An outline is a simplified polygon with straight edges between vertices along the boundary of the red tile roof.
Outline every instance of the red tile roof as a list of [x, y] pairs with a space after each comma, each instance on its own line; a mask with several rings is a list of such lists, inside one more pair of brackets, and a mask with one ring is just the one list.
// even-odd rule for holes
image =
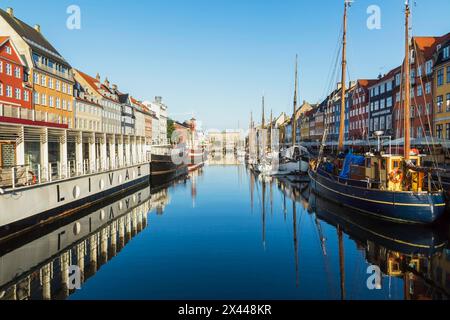
[[[113, 99], [112, 99], [104, 94], [100, 89], [112, 93], [110, 89], [108, 88], [103, 84], [99, 83], [96, 78], [94, 78], [78, 70], [76, 70], [83, 79], [99, 94], [103, 96], [106, 99], [108, 99], [112, 101], [117, 102], [119, 102]], [[100, 84], [100, 88], [99, 89], [98, 84]]]
[[413, 37], [413, 38], [418, 50], [422, 51], [422, 52], [426, 58], [431, 58], [436, 51], [436, 49], [437, 45], [441, 44], [449, 40], [450, 40], [450, 33], [446, 33], [448, 34], [438, 37], [429, 36]]

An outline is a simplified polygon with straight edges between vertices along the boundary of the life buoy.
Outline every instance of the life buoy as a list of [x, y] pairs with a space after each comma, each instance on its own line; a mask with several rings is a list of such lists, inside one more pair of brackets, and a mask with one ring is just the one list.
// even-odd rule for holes
[[27, 173], [31, 175], [31, 184], [34, 185], [37, 183], [37, 179], [35, 174], [31, 171], [30, 171]]
[[392, 183], [397, 184], [401, 182], [402, 182], [403, 178], [403, 174], [401, 170], [397, 168], [397, 169], [392, 170], [389, 175], [389, 179]]

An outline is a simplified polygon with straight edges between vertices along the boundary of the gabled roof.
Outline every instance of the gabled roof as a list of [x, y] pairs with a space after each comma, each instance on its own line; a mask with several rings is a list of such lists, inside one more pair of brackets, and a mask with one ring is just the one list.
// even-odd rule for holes
[[427, 59], [431, 58], [436, 51], [438, 45], [450, 40], [450, 33], [446, 33], [448, 34], [438, 37], [433, 36], [429, 36], [413, 37], [413, 41], [414, 41], [417, 47], [417, 49], [421, 51]]
[[4, 46], [8, 41], [11, 47], [14, 51], [19, 60], [22, 65], [22, 66], [26, 66], [26, 65], [22, 57], [11, 39], [7, 36], [0, 36], [0, 48]]
[[36, 52], [51, 58], [57, 62], [70, 68], [70, 65], [42, 34], [24, 22], [17, 18], [13, 17], [4, 10], [0, 9], [0, 17], [2, 17], [27, 44]]
[[111, 91], [111, 89], [106, 86], [105, 85], [100, 83], [97, 79], [90, 76], [78, 70], [75, 70], [88, 84], [93, 90], [106, 99], [110, 100], [116, 103], [120, 101], [111, 98], [105, 95], [102, 91], [102, 90], [108, 92], [112, 94], [114, 94], [115, 93]]

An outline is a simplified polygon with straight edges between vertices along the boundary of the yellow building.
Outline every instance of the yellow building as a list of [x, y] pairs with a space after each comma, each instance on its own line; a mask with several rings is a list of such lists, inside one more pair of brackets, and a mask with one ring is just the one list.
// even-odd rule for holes
[[437, 58], [434, 70], [434, 107], [435, 105], [434, 119], [435, 135], [437, 138], [450, 140], [450, 39], [448, 41], [442, 44], [438, 50], [437, 54]]
[[14, 12], [12, 8], [8, 8], [6, 12], [0, 9], [0, 29], [2, 34], [10, 37], [16, 45], [20, 54], [24, 57], [29, 71], [30, 81], [34, 89], [33, 104], [35, 113], [33, 118], [37, 121], [47, 122], [59, 127], [73, 127], [74, 123], [73, 100], [73, 91], [74, 81], [70, 65], [46, 39], [41, 32], [40, 25], [32, 27], [15, 17]]

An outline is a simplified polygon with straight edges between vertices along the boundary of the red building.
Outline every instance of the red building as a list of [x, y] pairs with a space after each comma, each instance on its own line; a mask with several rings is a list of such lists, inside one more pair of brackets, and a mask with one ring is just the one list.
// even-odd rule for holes
[[[440, 37], [413, 37], [411, 44], [411, 54], [412, 58], [411, 63], [411, 138], [416, 138], [420, 139], [426, 136], [431, 136], [432, 132], [434, 118], [433, 105], [434, 98], [433, 94], [434, 68], [435, 54], [440, 45], [450, 40], [450, 33]], [[396, 108], [395, 117], [396, 137], [404, 137], [403, 122], [403, 103], [400, 104], [400, 98], [403, 102], [404, 90], [396, 92]], [[399, 71], [396, 76], [396, 85], [400, 85], [403, 77]]]
[[357, 140], [361, 140], [366, 139], [369, 133], [369, 87], [373, 85], [377, 81], [375, 80], [360, 79], [357, 82], [355, 87], [350, 91], [349, 96], [350, 101], [349, 118], [349, 141]]
[[32, 120], [32, 114], [31, 87], [28, 81], [28, 76], [26, 70], [25, 64], [19, 54], [10, 38], [0, 36], [0, 121], [8, 121], [4, 118], [12, 118]]

